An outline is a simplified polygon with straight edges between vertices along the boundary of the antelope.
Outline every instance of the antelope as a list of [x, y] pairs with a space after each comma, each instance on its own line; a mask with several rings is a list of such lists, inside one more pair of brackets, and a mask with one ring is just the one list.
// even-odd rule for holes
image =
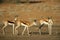
[[14, 28], [15, 22], [17, 19], [17, 15], [14, 20], [15, 21], [3, 20], [4, 27], [3, 25], [2, 32], [3, 30], [3, 36], [5, 33], [5, 29], [8, 25], [12, 25], [13, 27], [12, 26], [13, 30], [13, 36], [14, 34]]
[[36, 25], [36, 21], [35, 19], [32, 23], [28, 21], [24, 20], [17, 20], [16, 24], [17, 26], [15, 28], [15, 34], [18, 34], [18, 30], [17, 30], [20, 25], [24, 26], [24, 31], [23, 29], [22, 34], [23, 36], [25, 31], [27, 28], [27, 33], [29, 36], [29, 27], [33, 27], [31, 26]]
[[53, 22], [51, 18], [49, 16], [48, 19], [43, 19], [39, 20], [40, 25], [41, 24], [39, 28], [39, 32], [41, 35], [41, 29], [43, 26], [44, 25], [48, 25], [49, 36], [50, 35], [52, 34], [52, 28]]

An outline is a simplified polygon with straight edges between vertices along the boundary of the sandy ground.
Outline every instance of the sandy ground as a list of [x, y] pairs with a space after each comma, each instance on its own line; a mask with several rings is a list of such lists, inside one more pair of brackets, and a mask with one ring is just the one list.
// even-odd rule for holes
[[2, 30], [1, 32], [2, 25], [0, 28], [0, 40], [60, 40], [60, 26], [55, 26], [54, 24], [52, 31], [52, 35], [49, 35], [48, 33], [47, 26], [44, 26], [42, 29], [42, 35], [40, 35], [38, 31], [38, 27], [34, 26], [30, 28], [29, 28], [31, 32], [29, 33], [32, 35], [28, 36], [26, 30], [25, 33], [23, 36], [21, 34], [23, 30], [24, 27], [20, 27], [18, 28], [19, 34], [17, 35], [13, 35], [12, 32], [12, 26], [7, 26], [5, 30], [5, 33], [7, 34], [3, 35], [2, 34]]

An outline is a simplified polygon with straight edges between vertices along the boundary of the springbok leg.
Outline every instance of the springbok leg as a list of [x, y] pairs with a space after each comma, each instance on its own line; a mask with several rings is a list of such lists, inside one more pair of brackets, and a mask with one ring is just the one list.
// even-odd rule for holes
[[19, 34], [18, 33], [18, 31], [17, 28], [21, 25], [17, 25], [19, 26], [16, 26], [15, 31], [15, 35]]
[[7, 25], [8, 24], [5, 24], [2, 29], [3, 31], [3, 35], [5, 35], [5, 29]]
[[19, 34], [18, 33], [18, 30], [15, 30], [15, 35]]
[[52, 25], [48, 25], [49, 35], [53, 34], [52, 33]]
[[39, 29], [39, 33], [41, 36], [41, 29]]
[[23, 35], [27, 27], [25, 27], [22, 33], [22, 35]]
[[44, 24], [41, 24], [39, 28], [40, 30], [42, 28]]
[[14, 23], [13, 26], [13, 36], [14, 34], [14, 29], [15, 31], [14, 27]]
[[29, 32], [29, 28], [27, 26], [27, 34], [30, 35]]
[[44, 24], [43, 24], [39, 27], [39, 32], [41, 36], [41, 28], [42, 28]]

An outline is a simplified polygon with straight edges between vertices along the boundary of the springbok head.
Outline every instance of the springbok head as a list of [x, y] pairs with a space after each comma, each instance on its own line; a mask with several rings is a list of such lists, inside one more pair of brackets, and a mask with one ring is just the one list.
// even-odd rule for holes
[[33, 21], [33, 25], [37, 25], [37, 20], [35, 18]]
[[18, 15], [16, 15], [14, 20], [16, 21], [18, 19]]
[[53, 22], [52, 17], [48, 17], [48, 20], [51, 25], [53, 24]]

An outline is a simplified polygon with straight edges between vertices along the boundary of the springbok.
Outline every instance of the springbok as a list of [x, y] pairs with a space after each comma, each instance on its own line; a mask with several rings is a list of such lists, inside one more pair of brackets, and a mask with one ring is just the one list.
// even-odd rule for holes
[[3, 20], [4, 27], [3, 25], [2, 31], [3, 29], [3, 36], [5, 33], [5, 29], [8, 25], [12, 25], [13, 27], [13, 36], [14, 34], [14, 28], [15, 22], [17, 19], [17, 15], [14, 20], [15, 21]]
[[23, 36], [25, 31], [27, 28], [27, 33], [29, 36], [29, 27], [34, 26], [32, 25], [36, 25], [36, 21], [35, 19], [32, 23], [28, 21], [24, 20], [18, 20], [16, 23], [17, 26], [15, 28], [15, 33], [18, 34], [18, 32], [17, 28], [21, 25], [25, 27], [22, 33]]
[[45, 19], [39, 20], [40, 24], [41, 24], [39, 28], [39, 32], [41, 35], [41, 27], [44, 25], [48, 25], [49, 36], [50, 35], [52, 34], [52, 29], [53, 21], [49, 16], [48, 19]]

